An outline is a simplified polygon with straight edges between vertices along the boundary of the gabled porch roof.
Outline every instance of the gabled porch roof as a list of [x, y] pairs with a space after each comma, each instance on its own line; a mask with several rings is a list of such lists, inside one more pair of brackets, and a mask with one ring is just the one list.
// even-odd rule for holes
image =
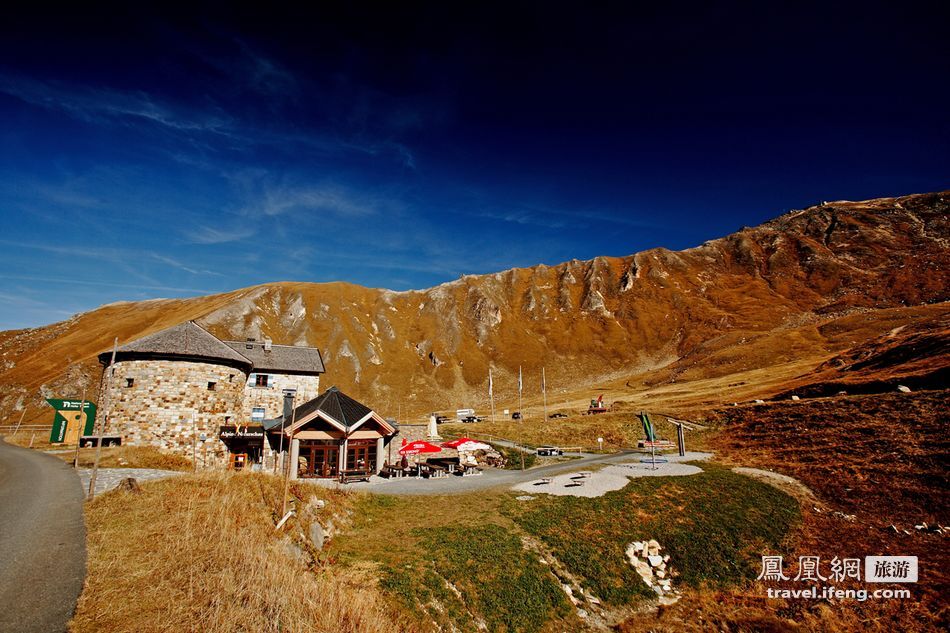
[[319, 420], [348, 436], [365, 424], [371, 421], [378, 425], [382, 434], [386, 436], [395, 434], [396, 429], [367, 406], [344, 394], [335, 387], [332, 387], [318, 397], [297, 407], [292, 413], [289, 419], [284, 419], [280, 426], [286, 434], [291, 436], [307, 425]]

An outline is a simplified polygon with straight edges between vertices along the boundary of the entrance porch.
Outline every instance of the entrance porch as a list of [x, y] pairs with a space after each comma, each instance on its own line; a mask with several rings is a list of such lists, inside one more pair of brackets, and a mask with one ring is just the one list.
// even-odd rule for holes
[[290, 423], [271, 432], [285, 435], [284, 440], [290, 449], [288, 457], [291, 478], [337, 478], [342, 479], [365, 478], [381, 471], [385, 447], [396, 433], [396, 428], [367, 407], [343, 394], [334, 387], [323, 394], [291, 412]]

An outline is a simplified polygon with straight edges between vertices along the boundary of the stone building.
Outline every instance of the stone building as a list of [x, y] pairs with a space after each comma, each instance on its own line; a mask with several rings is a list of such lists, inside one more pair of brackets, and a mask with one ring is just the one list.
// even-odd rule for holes
[[[104, 371], [99, 397], [100, 409], [109, 418], [106, 433], [121, 435], [123, 444], [150, 446], [196, 458], [199, 464], [210, 466], [235, 459], [240, 466], [264, 462], [266, 451], [262, 422], [283, 414], [285, 400], [303, 402], [319, 394], [319, 377], [325, 370], [317, 348], [272, 345], [268, 342], [223, 342], [193, 322], [186, 322], [118, 347], [111, 382]], [[108, 367], [111, 351], [99, 355], [100, 362]]]
[[259, 425], [263, 420], [277, 418], [285, 413], [285, 396], [296, 394], [295, 401], [299, 404], [316, 398], [320, 392], [320, 375], [326, 371], [319, 350], [315, 348], [297, 346], [275, 345], [268, 341], [259, 342], [249, 339], [242, 342], [225, 340], [224, 343], [249, 360], [253, 366], [246, 383], [243, 406], [243, 419]]

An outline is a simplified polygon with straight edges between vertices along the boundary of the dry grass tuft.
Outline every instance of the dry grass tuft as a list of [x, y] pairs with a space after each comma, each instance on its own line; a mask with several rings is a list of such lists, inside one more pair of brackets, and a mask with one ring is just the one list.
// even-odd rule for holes
[[[204, 633], [247, 631], [390, 632], [404, 628], [392, 617], [373, 580], [354, 570], [314, 563], [290, 539], [301, 540], [303, 525], [292, 519], [281, 533], [274, 532], [282, 489], [280, 479], [268, 475], [216, 473], [182, 477], [143, 485], [141, 495], [113, 491], [86, 505], [89, 550], [88, 577], [69, 631], [122, 631], [126, 632], [197, 631]], [[345, 496], [306, 486], [294, 486], [298, 508], [314, 495], [329, 499], [324, 513], [347, 503]]]
[[[193, 465], [190, 459], [179, 455], [163, 452], [154, 447], [142, 446], [121, 446], [102, 449], [99, 464], [100, 468], [147, 468], [180, 471], [189, 471], [193, 469]], [[79, 456], [79, 468], [92, 468], [95, 458], [96, 448], [80, 449]], [[73, 450], [55, 455], [72, 464], [75, 454]]]

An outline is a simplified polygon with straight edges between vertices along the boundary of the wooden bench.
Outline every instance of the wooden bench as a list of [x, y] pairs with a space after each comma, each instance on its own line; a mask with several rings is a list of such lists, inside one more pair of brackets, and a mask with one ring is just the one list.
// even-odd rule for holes
[[339, 477], [340, 483], [345, 484], [349, 483], [352, 481], [369, 481], [370, 476], [370, 472], [366, 470], [345, 470], [340, 473]]

